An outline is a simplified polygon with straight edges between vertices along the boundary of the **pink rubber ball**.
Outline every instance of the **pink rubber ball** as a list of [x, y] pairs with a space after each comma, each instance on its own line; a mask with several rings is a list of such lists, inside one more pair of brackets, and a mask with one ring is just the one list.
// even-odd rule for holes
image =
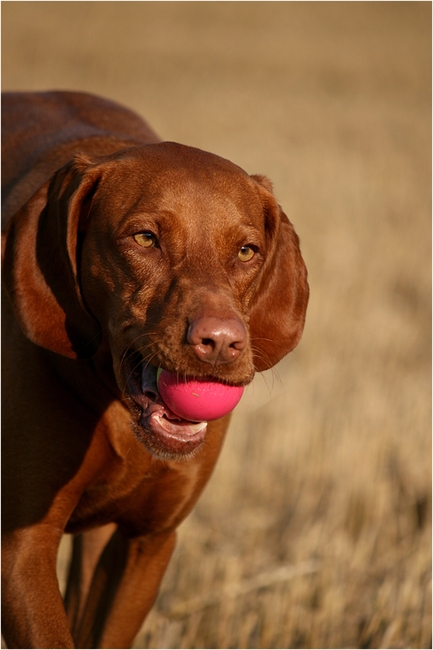
[[157, 384], [159, 392], [163, 400], [173, 413], [186, 420], [199, 422], [219, 419], [234, 409], [240, 400], [244, 390], [244, 386], [231, 386], [217, 382], [183, 379], [163, 369], [158, 369]]

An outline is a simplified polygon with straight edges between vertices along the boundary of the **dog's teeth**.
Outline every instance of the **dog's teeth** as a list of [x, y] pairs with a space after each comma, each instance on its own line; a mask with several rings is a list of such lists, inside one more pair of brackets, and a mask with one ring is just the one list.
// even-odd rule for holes
[[207, 426], [207, 422], [201, 422], [191, 425], [191, 429], [195, 432], [193, 433], [197, 433], [201, 431]]
[[[185, 423], [177, 425], [183, 428], [186, 427], [190, 428], [192, 434], [196, 434], [204, 430], [207, 426], [207, 422], [200, 422], [194, 423], [190, 422], [186, 424]], [[175, 421], [171, 420], [167, 420], [164, 416], [157, 415], [155, 419], [157, 420], [162, 427], [169, 421], [176, 426]]]

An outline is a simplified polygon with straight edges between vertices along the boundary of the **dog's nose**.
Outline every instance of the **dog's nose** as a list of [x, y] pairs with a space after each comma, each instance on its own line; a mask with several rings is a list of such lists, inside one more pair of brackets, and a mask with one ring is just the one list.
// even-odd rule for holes
[[214, 365], [219, 364], [228, 364], [234, 362], [240, 355], [247, 345], [247, 334], [244, 326], [237, 318], [221, 318], [210, 316], [203, 316], [192, 322], [189, 326], [187, 336], [188, 343], [192, 346], [197, 356], [200, 360]]

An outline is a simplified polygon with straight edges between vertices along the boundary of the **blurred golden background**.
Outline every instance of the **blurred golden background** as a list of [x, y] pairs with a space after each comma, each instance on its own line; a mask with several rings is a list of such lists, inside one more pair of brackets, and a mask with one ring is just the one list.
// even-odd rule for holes
[[[251, 173], [263, 173], [273, 179], [276, 195], [298, 232], [309, 271], [311, 298], [305, 334], [297, 350], [250, 387], [235, 414], [219, 465], [197, 508], [180, 529], [179, 544], [155, 607], [136, 640], [136, 648], [431, 648], [431, 318], [431, 2], [2, 2], [2, 78], [4, 90], [84, 90], [114, 99], [142, 114], [162, 138], [196, 146], [227, 157]], [[59, 560], [61, 576], [67, 551], [66, 539]]]

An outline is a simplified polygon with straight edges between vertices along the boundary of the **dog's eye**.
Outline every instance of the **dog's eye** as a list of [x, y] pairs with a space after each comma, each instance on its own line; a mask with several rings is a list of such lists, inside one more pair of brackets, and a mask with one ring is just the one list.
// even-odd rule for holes
[[243, 262], [247, 262], [251, 260], [254, 256], [256, 252], [256, 251], [255, 247], [249, 245], [246, 245], [242, 246], [238, 253], [238, 258]]
[[156, 236], [150, 232], [147, 231], [135, 234], [133, 237], [137, 244], [145, 248], [151, 247], [155, 245], [157, 241]]

